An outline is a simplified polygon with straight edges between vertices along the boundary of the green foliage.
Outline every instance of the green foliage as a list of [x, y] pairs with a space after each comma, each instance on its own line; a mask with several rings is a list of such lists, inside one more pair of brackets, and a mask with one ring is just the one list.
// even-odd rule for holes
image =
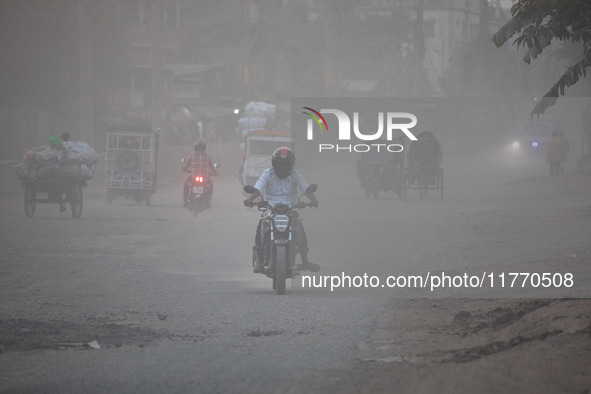
[[583, 57], [570, 67], [558, 80], [537, 104], [532, 111], [532, 115], [539, 115], [544, 113], [547, 108], [555, 104], [558, 97], [564, 95], [566, 88], [575, 84], [587, 74], [587, 68], [591, 67], [591, 2], [587, 0], [518, 0], [511, 9], [512, 19], [500, 29], [493, 37], [493, 41], [498, 48], [512, 37], [518, 35], [513, 43], [518, 47], [523, 46], [529, 49], [523, 60], [528, 64], [546, 49], [555, 40], [576, 43], [583, 47]]

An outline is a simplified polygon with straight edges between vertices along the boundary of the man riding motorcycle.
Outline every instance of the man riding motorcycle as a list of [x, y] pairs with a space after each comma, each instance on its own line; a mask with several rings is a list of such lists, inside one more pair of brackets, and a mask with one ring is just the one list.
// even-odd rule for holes
[[[309, 186], [301, 174], [294, 168], [295, 162], [295, 156], [289, 148], [285, 147], [280, 147], [272, 155], [272, 167], [265, 170], [260, 176], [254, 187], [257, 191], [249, 196], [244, 202], [244, 206], [250, 206], [253, 200], [263, 193], [265, 198], [271, 206], [282, 203], [291, 207], [297, 199], [297, 189], [298, 187], [304, 192]], [[296, 240], [302, 261], [302, 268], [312, 272], [316, 272], [320, 270], [320, 266], [309, 261], [307, 256], [308, 252], [307, 238], [301, 222], [296, 216], [294, 222], [294, 226], [298, 226], [300, 231], [293, 232], [298, 233], [302, 235]], [[263, 245], [261, 237], [261, 233], [262, 221], [259, 221], [256, 232], [254, 251], [255, 249], [254, 273], [264, 273], [263, 258]], [[313, 193], [306, 194], [314, 206], [318, 207], [318, 201]]]
[[183, 171], [190, 173], [184, 184], [183, 194], [184, 206], [188, 206], [189, 196], [189, 191], [193, 179], [197, 176], [201, 176], [205, 177], [207, 184], [207, 191], [206, 198], [207, 206], [210, 205], [213, 192], [213, 183], [210, 176], [212, 175], [216, 176], [217, 173], [210, 155], [206, 151], [206, 142], [199, 140], [194, 146], [194, 152], [191, 153], [187, 159], [184, 166]]

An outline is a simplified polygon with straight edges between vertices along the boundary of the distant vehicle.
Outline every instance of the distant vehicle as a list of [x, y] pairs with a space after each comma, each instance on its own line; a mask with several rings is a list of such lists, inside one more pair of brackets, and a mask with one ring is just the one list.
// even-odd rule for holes
[[546, 153], [548, 141], [550, 140], [553, 131], [560, 131], [560, 128], [558, 120], [552, 119], [545, 119], [543, 120], [535, 120], [525, 123], [522, 130], [516, 134], [512, 144], [512, 148], [523, 152], [538, 153]]
[[[423, 131], [417, 135], [418, 141], [414, 141], [410, 144], [407, 158], [406, 189], [415, 189], [419, 191], [419, 198], [422, 202], [427, 196], [428, 190], [439, 190], [440, 200], [443, 201], [443, 194], [444, 190], [443, 179], [443, 168], [441, 168], [442, 156], [442, 151], [440, 143], [432, 133], [428, 131]], [[405, 199], [406, 194], [402, 195]]]
[[105, 171], [106, 175], [105, 184], [107, 188], [107, 203], [112, 204], [114, 199], [119, 196], [130, 198], [137, 202], [145, 201], [146, 205], [151, 205], [151, 197], [157, 188], [158, 137], [157, 133], [150, 127], [143, 127], [127, 125], [110, 126], [107, 137], [105, 160]]
[[245, 137], [244, 146], [244, 158], [240, 180], [243, 185], [254, 185], [264, 170], [271, 167], [271, 156], [276, 149], [282, 147], [292, 147], [292, 142], [291, 133], [286, 131], [276, 131], [258, 130], [249, 132]]
[[[213, 184], [212, 180], [204, 175], [196, 174], [192, 174], [185, 182], [188, 187], [188, 194], [185, 198], [186, 207], [193, 213], [193, 218], [197, 218], [200, 213], [210, 206], [211, 202], [211, 196]], [[217, 163], [213, 163], [214, 168], [218, 168], [221, 166]], [[186, 163], [185, 159], [183, 158], [180, 163]], [[187, 172], [191, 172], [189, 169]]]

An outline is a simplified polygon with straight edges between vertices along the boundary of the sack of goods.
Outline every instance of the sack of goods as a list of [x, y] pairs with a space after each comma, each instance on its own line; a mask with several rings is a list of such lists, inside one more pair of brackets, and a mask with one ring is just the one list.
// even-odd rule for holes
[[238, 123], [240, 130], [246, 130], [250, 131], [255, 130], [264, 130], [266, 127], [269, 118], [253, 116], [251, 117], [243, 117], [238, 120]]
[[276, 114], [276, 105], [264, 102], [257, 102], [253, 101], [248, 103], [245, 107], [244, 112], [246, 117], [257, 117], [270, 118], [274, 118]]
[[22, 162], [14, 166], [14, 170], [18, 177], [24, 180], [56, 180], [87, 181], [94, 175], [95, 171], [94, 167], [98, 160], [98, 156], [94, 150], [87, 144], [81, 141], [64, 141], [60, 144], [55, 144], [55, 141], [50, 141], [50, 145], [31, 148], [26, 151]]

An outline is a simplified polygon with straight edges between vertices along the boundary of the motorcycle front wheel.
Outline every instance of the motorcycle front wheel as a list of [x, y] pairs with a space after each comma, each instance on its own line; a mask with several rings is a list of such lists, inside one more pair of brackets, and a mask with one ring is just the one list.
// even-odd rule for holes
[[276, 245], [275, 250], [275, 254], [274, 275], [273, 280], [274, 284], [274, 288], [277, 294], [281, 295], [285, 294], [286, 288], [286, 284], [287, 266], [288, 258], [287, 253], [288, 253], [286, 245]]

